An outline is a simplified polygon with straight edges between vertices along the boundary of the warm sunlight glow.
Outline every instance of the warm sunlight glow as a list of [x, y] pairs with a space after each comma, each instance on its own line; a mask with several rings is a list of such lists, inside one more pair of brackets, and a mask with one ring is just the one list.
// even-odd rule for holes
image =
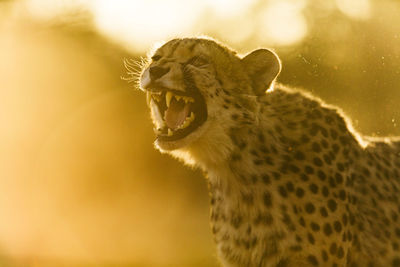
[[38, 17], [44, 19], [50, 19], [56, 16], [58, 16], [71, 10], [74, 10], [78, 8], [83, 8], [87, 0], [71, 0], [67, 1], [63, 0], [25, 0], [26, 6], [28, 10], [33, 16]]
[[336, 0], [336, 3], [339, 10], [348, 16], [358, 19], [367, 19], [370, 17], [371, 13], [371, 5], [370, 0]]
[[302, 11], [303, 6], [297, 2], [289, 1], [277, 1], [268, 5], [262, 15], [261, 19], [262, 27], [265, 30], [261, 33], [261, 39], [264, 35], [268, 39], [265, 41], [270, 41], [274, 42], [279, 45], [289, 45], [297, 42], [301, 40], [306, 35], [307, 31], [307, 25], [304, 17]]
[[248, 40], [254, 33], [253, 29], [256, 27], [257, 23], [251, 16], [250, 14], [243, 14], [245, 15], [238, 16], [231, 18], [225, 20], [218, 23], [219, 26], [215, 29], [216, 35], [225, 40], [229, 40], [230, 44], [239, 46]]
[[118, 1], [118, 5], [114, 1], [102, 0], [91, 2], [95, 23], [99, 30], [109, 36], [129, 46], [135, 45], [135, 49], [137, 49], [145, 51], [153, 42], [177, 36], [187, 35], [198, 15], [199, 9], [193, 8], [195, 2], [191, 1], [178, 1], [180, 0], [168, 1], [151, 0], [147, 1], [137, 0], [136, 1], [124, 0]]
[[239, 15], [245, 13], [247, 9], [251, 7], [256, 1], [254, 0], [207, 0], [206, 3], [207, 3], [207, 7], [211, 7], [214, 12], [219, 16], [224, 17], [230, 17]]
[[34, 15], [48, 20], [67, 10], [88, 10], [92, 14], [95, 27], [102, 33], [130, 50], [145, 52], [155, 42], [181, 36], [193, 36], [210, 33], [216, 33], [232, 44], [239, 44], [252, 36], [259, 36], [262, 42], [279, 45], [289, 45], [299, 41], [307, 34], [307, 25], [302, 12], [307, 0], [297, 1], [290, 0], [278, 1], [272, 1], [261, 9], [255, 9], [256, 0], [208, 0], [204, 1], [188, 0], [171, 0], [167, 1], [157, 0], [121, 0], [117, 2], [105, 0], [90, 1], [86, 0], [63, 1], [59, 0], [52, 1], [46, 0], [26, 0], [28, 10]]
[[[268, 67], [254, 57], [242, 58], [257, 49], [270, 49], [276, 52], [282, 63], [282, 70], [277, 80], [280, 84], [310, 92], [332, 105], [340, 107], [352, 119], [357, 130], [369, 136], [400, 136], [400, 33], [396, 25], [400, 24], [400, 0], [100, 0], [0, 0], [0, 267], [95, 267], [99, 266], [130, 267], [220, 267], [209, 214], [210, 194], [202, 170], [188, 168], [176, 160], [154, 149], [155, 136], [145, 95], [138, 86], [142, 70], [150, 65], [163, 68], [172, 80], [184, 84], [190, 96], [192, 87], [198, 87], [203, 100], [210, 106], [208, 119], [213, 119], [219, 110], [237, 111], [239, 125], [228, 128], [252, 127], [244, 124], [263, 110], [272, 111], [270, 104], [254, 103], [259, 93], [249, 87], [259, 86], [250, 82]], [[218, 51], [208, 50], [208, 45], [191, 46], [191, 50], [175, 48], [175, 52], [154, 54], [157, 49], [171, 38], [210, 37], [235, 50], [239, 58], [226, 60]], [[307, 129], [308, 118], [329, 124], [335, 113], [331, 110], [320, 118], [318, 113], [309, 112], [312, 116], [291, 120], [293, 114], [289, 114], [282, 127], [295, 134], [278, 140], [283, 142], [304, 139], [299, 133]], [[323, 130], [309, 146], [317, 152], [314, 142], [326, 150], [326, 143], [331, 139], [341, 146], [344, 139], [333, 131], [333, 124], [327, 137]], [[190, 110], [197, 114], [197, 105], [177, 101], [167, 112], [177, 120]], [[254, 169], [259, 162], [254, 159], [266, 153], [246, 148], [255, 158], [242, 161]], [[267, 146], [274, 154], [274, 138], [263, 138], [257, 129], [256, 139]], [[295, 159], [304, 159], [300, 152], [289, 148], [286, 154]], [[281, 104], [271, 117], [279, 113], [285, 118], [287, 106]], [[238, 200], [248, 201], [247, 195], [238, 195]], [[213, 106], [219, 99], [228, 105]], [[127, 70], [124, 61], [129, 61], [133, 67]], [[331, 164], [323, 153], [323, 163]], [[226, 115], [233, 122], [237, 117]], [[312, 159], [305, 151], [305, 160]], [[219, 87], [223, 88], [223, 94], [218, 94]], [[228, 216], [237, 216], [229, 210]], [[280, 118], [270, 118], [277, 123]]]
[[155, 42], [179, 36], [191, 36], [200, 35], [208, 32], [210, 28], [215, 28], [215, 32], [234, 43], [241, 43], [254, 33], [251, 29], [255, 22], [249, 14], [257, 0], [208, 0], [204, 1], [188, 0], [171, 0], [167, 1], [159, 0], [121, 0], [117, 2], [102, 0], [93, 1], [87, 0], [75, 0], [71, 1], [55, 0], [26, 0], [26, 7], [33, 16], [43, 19], [51, 19], [61, 15], [69, 10], [87, 10], [92, 14], [95, 27], [103, 34], [131, 50], [145, 52]]

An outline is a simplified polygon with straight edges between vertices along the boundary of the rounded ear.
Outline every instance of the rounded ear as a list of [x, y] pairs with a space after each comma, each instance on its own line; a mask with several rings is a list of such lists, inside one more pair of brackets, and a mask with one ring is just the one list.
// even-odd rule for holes
[[244, 69], [248, 74], [252, 82], [252, 86], [255, 94], [260, 95], [264, 94], [266, 90], [270, 87], [272, 83], [280, 72], [281, 68], [281, 64], [279, 59], [277, 55], [273, 52], [267, 49], [258, 49], [250, 53], [243, 58], [242, 57], [242, 62]]

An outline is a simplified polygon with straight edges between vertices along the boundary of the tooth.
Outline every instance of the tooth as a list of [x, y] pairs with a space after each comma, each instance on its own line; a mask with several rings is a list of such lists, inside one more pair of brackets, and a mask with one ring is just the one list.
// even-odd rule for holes
[[169, 128], [168, 129], [168, 136], [172, 136], [173, 135], [173, 131]]
[[155, 129], [154, 127], [154, 132], [155, 130], [156, 134], [161, 134], [162, 133], [162, 129], [160, 128]]
[[185, 122], [180, 126], [181, 129], [185, 128], [189, 126], [191, 122], [190, 118], [186, 118]]
[[195, 116], [193, 112], [191, 112], [190, 117], [190, 118], [192, 122], [195, 118]]
[[151, 113], [151, 117], [152, 117], [154, 125], [158, 128], [164, 127], [165, 123], [162, 117], [162, 115], [157, 105], [156, 106], [156, 101], [153, 99], [151, 99], [150, 106]]
[[171, 100], [173, 96], [173, 94], [172, 93], [168, 91], [166, 94], [166, 104], [168, 108], [170, 105]]
[[146, 92], [146, 98], [148, 106], [150, 106], [151, 96], [150, 92]]
[[182, 97], [182, 96], [174, 95], [178, 102]]
[[158, 95], [153, 94], [153, 98], [158, 102], [160, 102], [160, 96]]

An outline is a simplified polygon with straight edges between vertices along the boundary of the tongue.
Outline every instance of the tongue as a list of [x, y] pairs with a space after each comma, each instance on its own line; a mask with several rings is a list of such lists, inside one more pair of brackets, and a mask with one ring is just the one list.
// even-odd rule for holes
[[187, 103], [187, 104], [183, 101], [178, 101], [174, 98], [173, 98], [168, 109], [165, 112], [164, 118], [165, 122], [169, 128], [174, 130], [184, 122], [189, 113], [190, 109], [190, 103]]

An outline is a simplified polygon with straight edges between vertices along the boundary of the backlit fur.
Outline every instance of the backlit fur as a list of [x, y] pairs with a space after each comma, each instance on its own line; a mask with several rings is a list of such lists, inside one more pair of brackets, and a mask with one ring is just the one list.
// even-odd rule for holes
[[156, 146], [161, 152], [168, 153], [193, 166], [198, 166], [207, 173], [210, 192], [212, 230], [220, 258], [224, 266], [281, 266], [400, 266], [400, 144], [398, 138], [375, 138], [363, 137], [353, 130], [349, 121], [339, 110], [302, 91], [285, 87], [272, 81], [272, 86], [265, 87], [266, 93], [259, 95], [255, 93], [254, 83], [248, 69], [243, 67], [243, 60], [232, 50], [214, 40], [197, 38], [187, 38], [170, 40], [151, 55], [158, 55], [160, 59], [151, 63], [143, 69], [143, 76], [152, 66], [167, 66], [172, 70], [160, 79], [164, 86], [171, 89], [185, 91], [182, 75], [178, 66], [194, 56], [202, 56], [206, 64], [189, 66], [193, 78], [207, 105], [208, 119], [202, 126], [181, 140], [170, 142], [156, 141]]

